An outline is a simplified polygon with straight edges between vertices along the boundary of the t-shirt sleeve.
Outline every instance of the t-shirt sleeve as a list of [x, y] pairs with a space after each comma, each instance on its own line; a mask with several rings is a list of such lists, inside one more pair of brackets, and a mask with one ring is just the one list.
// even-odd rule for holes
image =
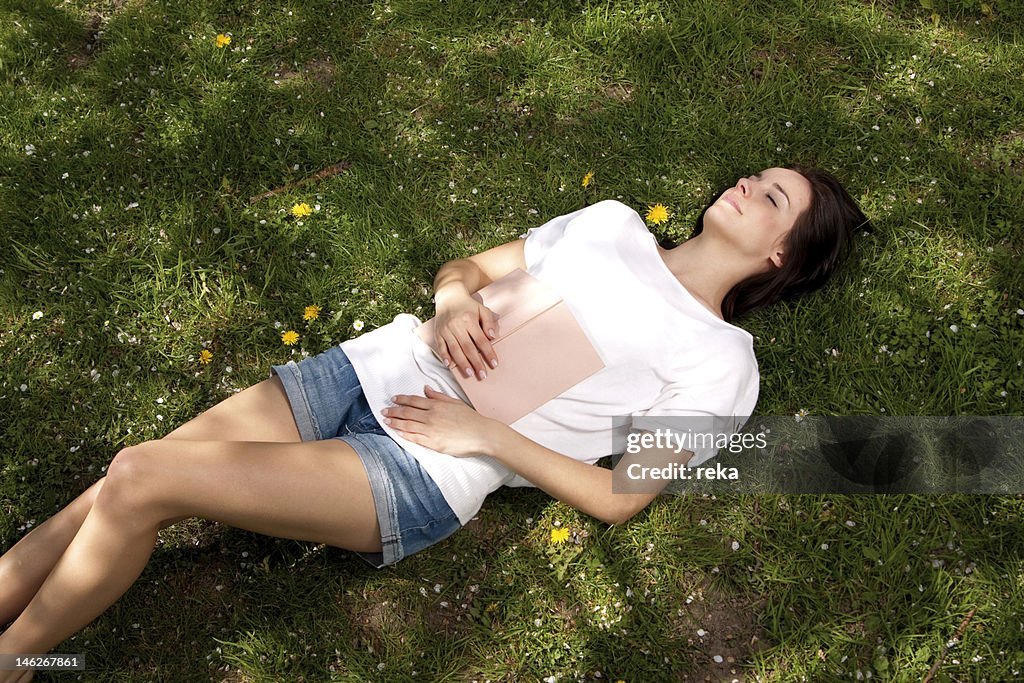
[[615, 200], [604, 200], [574, 212], [553, 218], [540, 226], [531, 228], [521, 237], [525, 239], [524, 250], [524, 258], [528, 271], [532, 271], [563, 238], [574, 234], [606, 239], [622, 226], [625, 218], [634, 213], [629, 207]]
[[749, 350], [738, 349], [728, 354], [717, 353], [714, 362], [702, 363], [699, 369], [686, 372], [677, 380], [666, 385], [655, 402], [648, 410], [632, 414], [631, 430], [667, 431], [685, 438], [684, 448], [695, 453], [687, 465], [691, 467], [698, 465], [715, 456], [718, 450], [716, 446], [740, 431], [753, 412], [759, 392], [759, 378], [756, 361]]

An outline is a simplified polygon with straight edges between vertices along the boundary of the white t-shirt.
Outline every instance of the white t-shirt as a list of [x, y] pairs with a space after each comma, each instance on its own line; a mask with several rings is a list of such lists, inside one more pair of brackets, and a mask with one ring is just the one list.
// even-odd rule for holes
[[[555, 451], [591, 465], [606, 455], [624, 453], [629, 429], [681, 431], [678, 422], [658, 418], [684, 416], [688, 429], [721, 432], [739, 428], [752, 413], [758, 399], [759, 375], [751, 334], [720, 319], [697, 301], [679, 282], [659, 255], [656, 239], [636, 212], [619, 202], [608, 199], [528, 230], [524, 246], [526, 271], [559, 292], [604, 361], [606, 367], [509, 426], [517, 432]], [[395, 394], [423, 394], [423, 385], [469, 402], [451, 373], [413, 331], [422, 322], [410, 314], [399, 314], [393, 322], [340, 344], [352, 363], [371, 409], [378, 418]], [[464, 525], [477, 513], [487, 495], [501, 486], [533, 486], [490, 456], [453, 457], [410, 442], [387, 425], [381, 427], [420, 462]], [[717, 454], [715, 447], [696, 448], [690, 466], [698, 465]], [[716, 421], [714, 417], [739, 416], [739, 420]]]

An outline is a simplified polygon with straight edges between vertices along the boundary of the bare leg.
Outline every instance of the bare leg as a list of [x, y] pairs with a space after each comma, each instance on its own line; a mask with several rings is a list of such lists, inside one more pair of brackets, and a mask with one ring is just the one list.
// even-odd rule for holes
[[268, 535], [327, 544], [346, 549], [380, 552], [381, 541], [372, 494], [363, 464], [351, 446], [336, 440], [295, 443], [178, 441], [161, 439], [123, 450], [112, 463], [104, 485], [74, 539], [21, 615], [0, 638], [0, 652], [45, 653], [92, 621], [123, 594], [140, 575], [153, 550], [159, 524], [170, 518], [198, 516]]
[[[0, 557], [0, 628], [15, 620], [32, 599], [78, 532], [102, 487], [105, 478], [101, 478], [64, 508], [31, 531]], [[252, 386], [222, 401], [168, 434], [163, 439], [287, 442], [299, 442], [300, 438], [280, 379], [276, 376]], [[166, 527], [178, 520], [173, 518], [161, 526]]]

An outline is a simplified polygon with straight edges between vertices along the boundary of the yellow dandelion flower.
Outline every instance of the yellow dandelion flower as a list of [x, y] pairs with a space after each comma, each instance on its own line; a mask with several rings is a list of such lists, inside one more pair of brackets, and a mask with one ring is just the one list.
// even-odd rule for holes
[[588, 187], [594, 175], [593, 171], [588, 171], [584, 176], [581, 183], [584, 188]]
[[291, 214], [299, 218], [303, 217], [308, 216], [312, 213], [312, 209], [308, 204], [303, 202], [294, 205], [291, 210]]
[[222, 48], [230, 44], [232, 39], [230, 35], [224, 34], [218, 34], [216, 38], [216, 45], [218, 48]]
[[668, 209], [664, 205], [659, 203], [651, 207], [646, 215], [646, 220], [656, 225], [666, 222], [669, 217]]
[[199, 362], [202, 364], [207, 364], [211, 362], [213, 355], [209, 350], [203, 349], [199, 355]]
[[550, 540], [552, 544], [564, 543], [569, 538], [569, 529], [565, 527], [560, 528], [555, 528], [551, 530]]
[[305, 308], [303, 318], [308, 321], [309, 320], [317, 320], [320, 312], [320, 307], [315, 305], [311, 305], [306, 307]]
[[497, 611], [499, 607], [497, 603], [491, 603], [485, 608], [485, 612], [488, 613], [492, 612]]
[[282, 333], [281, 338], [282, 342], [286, 345], [294, 345], [298, 341], [300, 337], [298, 333], [292, 330], [290, 330]]

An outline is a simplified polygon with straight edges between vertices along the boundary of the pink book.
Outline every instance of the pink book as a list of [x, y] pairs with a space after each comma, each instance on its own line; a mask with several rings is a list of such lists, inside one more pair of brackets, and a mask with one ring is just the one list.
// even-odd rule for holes
[[[498, 368], [487, 368], [487, 379], [467, 378], [459, 371], [452, 372], [477, 412], [506, 424], [511, 424], [603, 368], [603, 361], [568, 307], [555, 291], [522, 269], [517, 269], [481, 289], [472, 296], [496, 314], [498, 321], [495, 340], [490, 340], [499, 360]], [[435, 321], [432, 317], [416, 329], [417, 334], [437, 354], [433, 329]]]

